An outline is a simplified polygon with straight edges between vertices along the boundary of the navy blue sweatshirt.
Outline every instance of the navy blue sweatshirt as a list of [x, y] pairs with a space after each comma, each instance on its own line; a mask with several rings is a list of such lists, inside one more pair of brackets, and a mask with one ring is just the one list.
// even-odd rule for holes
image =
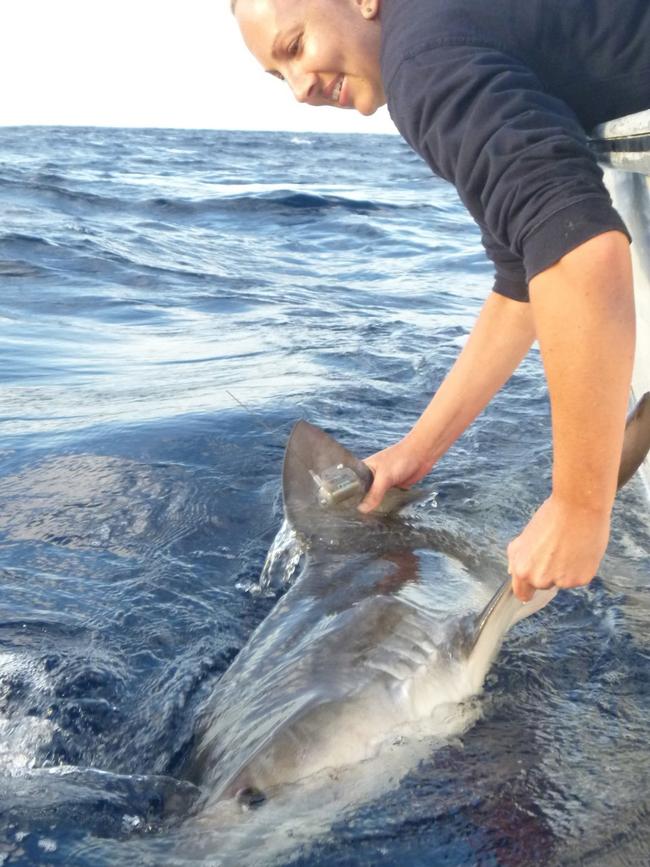
[[452, 182], [481, 229], [484, 245], [496, 268], [494, 291], [520, 301], [528, 300], [528, 281], [580, 244], [610, 229], [626, 230], [602, 182], [602, 174], [588, 145], [586, 132], [599, 122], [650, 108], [650, 0], [382, 0], [382, 75], [390, 113], [404, 139], [425, 159], [435, 173]]

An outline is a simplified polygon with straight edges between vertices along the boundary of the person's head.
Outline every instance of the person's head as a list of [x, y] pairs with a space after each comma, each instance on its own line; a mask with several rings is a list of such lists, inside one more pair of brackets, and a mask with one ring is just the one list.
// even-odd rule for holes
[[386, 102], [380, 71], [380, 30], [379, 13], [381, 0], [231, 0], [232, 8], [247, 46], [266, 71], [286, 81], [298, 100], [313, 105], [326, 105], [354, 109], [368, 116]]

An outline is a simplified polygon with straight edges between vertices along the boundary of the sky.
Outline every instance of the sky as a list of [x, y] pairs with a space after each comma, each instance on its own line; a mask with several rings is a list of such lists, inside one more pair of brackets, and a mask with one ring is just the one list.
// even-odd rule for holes
[[0, 125], [44, 124], [229, 129], [281, 129], [299, 131], [364, 132], [395, 132], [385, 108], [369, 119], [349, 110], [298, 105], [286, 85], [264, 73], [245, 48], [229, 9], [229, 0], [0, 0]]

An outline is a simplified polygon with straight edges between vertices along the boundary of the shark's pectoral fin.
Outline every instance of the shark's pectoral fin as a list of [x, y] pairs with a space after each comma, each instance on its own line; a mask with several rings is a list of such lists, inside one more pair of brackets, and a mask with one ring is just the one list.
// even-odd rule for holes
[[[472, 639], [474, 647], [482, 643], [493, 643], [498, 648], [498, 635], [503, 635], [515, 623], [539, 611], [555, 597], [558, 588], [537, 591], [529, 602], [523, 604], [514, 595], [509, 577], [501, 586], [475, 621], [475, 631]], [[650, 450], [650, 392], [647, 392], [639, 401], [628, 417], [625, 432], [617, 486], [619, 491], [635, 473], [644, 461]]]
[[650, 392], [646, 392], [639, 401], [628, 417], [625, 432], [617, 486], [619, 490], [636, 473], [650, 451]]

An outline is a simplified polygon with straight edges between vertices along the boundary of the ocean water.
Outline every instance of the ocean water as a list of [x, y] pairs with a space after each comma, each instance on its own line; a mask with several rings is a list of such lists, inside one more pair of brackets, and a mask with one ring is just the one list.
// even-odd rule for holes
[[[284, 445], [294, 421], [306, 417], [364, 456], [399, 438], [419, 415], [462, 345], [492, 281], [476, 230], [450, 187], [437, 180], [397, 137], [9, 127], [0, 131], [0, 852], [2, 865], [179, 864], [176, 842], [202, 791], [185, 774], [202, 708], [231, 662], [283, 592], [281, 577], [259, 593], [259, 576], [282, 519], [280, 472]], [[514, 629], [488, 678], [476, 723], [461, 736], [436, 745], [381, 797], [356, 806], [325, 831], [285, 856], [286, 863], [309, 865], [636, 865], [649, 863], [650, 673], [648, 662], [650, 531], [644, 491], [634, 482], [618, 497], [612, 542], [600, 575], [587, 590], [561, 594], [550, 608]], [[509, 384], [433, 472], [429, 482], [438, 496], [422, 503], [418, 520], [462, 534], [479, 568], [484, 551], [497, 558], [548, 490], [550, 474], [549, 411], [538, 355], [534, 349]], [[216, 849], [203, 862], [219, 863]]]

